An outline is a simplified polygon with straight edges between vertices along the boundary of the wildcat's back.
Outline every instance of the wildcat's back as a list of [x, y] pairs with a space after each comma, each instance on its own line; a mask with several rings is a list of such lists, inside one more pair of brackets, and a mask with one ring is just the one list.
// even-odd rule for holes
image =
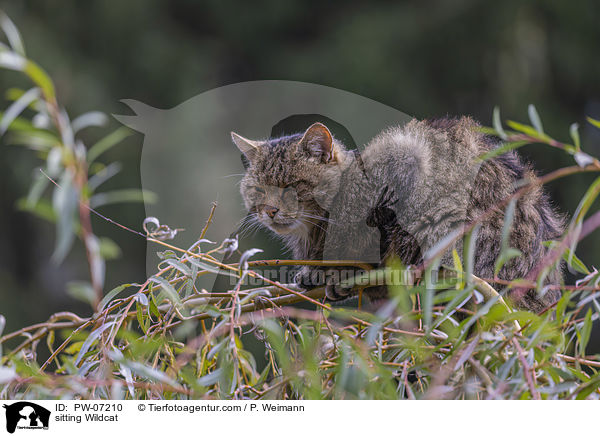
[[[386, 179], [396, 186], [410, 186], [397, 217], [402, 233], [389, 239], [390, 246], [388, 255], [404, 255], [396, 247], [406, 247], [405, 235], [407, 231], [424, 252], [454, 230], [479, 219], [486, 213], [487, 219], [482, 221], [476, 238], [473, 273], [481, 278], [493, 278], [495, 265], [501, 250], [502, 232], [508, 198], [518, 189], [517, 182], [536, 179], [534, 172], [512, 151], [482, 162], [478, 157], [499, 145], [495, 140], [479, 132], [479, 125], [467, 116], [458, 119], [414, 120], [403, 127], [394, 128], [382, 133], [370, 143], [363, 154], [367, 165], [372, 166], [375, 173], [389, 172], [392, 168], [382, 168], [381, 163], [387, 161], [396, 167], [395, 173], [381, 174], [382, 180]], [[540, 185], [527, 190], [516, 202], [511, 231], [508, 240], [509, 246], [517, 249], [523, 254], [508, 261], [498, 274], [499, 279], [510, 280], [526, 276], [549, 249], [542, 242], [560, 237], [564, 226], [563, 219], [554, 209]], [[539, 311], [560, 298], [559, 290], [551, 289], [542, 296], [532, 290], [514, 304], [524, 309]], [[546, 283], [559, 284], [562, 277], [560, 265], [546, 277]], [[452, 264], [451, 255], [450, 250], [444, 254], [442, 263]], [[461, 252], [462, 244], [457, 244], [454, 248]]]

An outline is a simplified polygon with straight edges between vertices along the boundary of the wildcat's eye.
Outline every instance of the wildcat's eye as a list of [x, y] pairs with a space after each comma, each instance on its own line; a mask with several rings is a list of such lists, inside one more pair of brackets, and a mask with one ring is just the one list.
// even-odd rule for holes
[[289, 186], [285, 188], [284, 189], [281, 196], [285, 203], [286, 202], [293, 202], [297, 201], [297, 197], [298, 199], [296, 188]]
[[297, 195], [300, 199], [304, 199], [309, 196], [310, 196], [311, 187], [309, 183], [303, 180], [299, 180], [288, 185], [289, 187], [293, 187], [295, 190]]
[[263, 188], [255, 186], [250, 186], [248, 192], [248, 196], [256, 202], [261, 201], [265, 196], [265, 191]]

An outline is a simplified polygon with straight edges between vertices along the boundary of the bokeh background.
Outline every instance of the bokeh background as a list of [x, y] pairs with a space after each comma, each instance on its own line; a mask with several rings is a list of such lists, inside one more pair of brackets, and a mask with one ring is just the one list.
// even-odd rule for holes
[[[41, 64], [56, 82], [59, 100], [72, 116], [91, 110], [120, 114], [128, 111], [118, 100], [129, 97], [159, 108], [170, 108], [201, 92], [236, 82], [269, 79], [302, 81], [335, 87], [370, 98], [418, 118], [468, 114], [489, 125], [493, 107], [500, 106], [503, 118], [527, 122], [527, 104], [535, 103], [548, 133], [567, 142], [570, 123], [579, 122], [584, 150], [600, 156], [600, 132], [585, 124], [585, 116], [600, 117], [600, 3], [596, 0], [562, 1], [558, 0], [485, 2], [472, 0], [413, 2], [381, 1], [268, 1], [253, 2], [129, 0], [125, 2], [63, 0], [43, 2], [25, 1], [2, 2], [2, 8], [21, 30], [29, 57]], [[54, 246], [55, 226], [15, 208], [17, 200], [27, 194], [33, 170], [40, 162], [30, 151], [0, 142], [0, 311], [7, 316], [7, 331], [44, 319], [57, 310], [71, 310], [88, 315], [89, 307], [66, 295], [66, 282], [88, 279], [84, 250], [79, 243], [60, 266], [49, 261]], [[111, 237], [122, 249], [121, 259], [108, 262], [106, 291], [121, 283], [142, 282], [145, 278], [145, 241], [95, 218], [93, 224], [98, 235]], [[105, 155], [104, 161], [121, 161], [125, 170], [107, 184], [106, 189], [140, 186], [139, 158], [144, 137], [138, 133]], [[594, 175], [578, 175], [547, 186], [559, 210], [571, 214]], [[543, 173], [573, 163], [560, 152], [538, 144], [522, 148], [522, 153]], [[107, 206], [101, 211], [124, 225], [139, 229], [145, 213], [141, 204]], [[600, 265], [599, 234], [594, 234], [580, 245], [579, 255], [587, 264]], [[0, 88], [2, 94], [11, 86], [28, 86], [16, 73], [1, 71]], [[88, 143], [108, 133], [108, 129], [88, 129]]]

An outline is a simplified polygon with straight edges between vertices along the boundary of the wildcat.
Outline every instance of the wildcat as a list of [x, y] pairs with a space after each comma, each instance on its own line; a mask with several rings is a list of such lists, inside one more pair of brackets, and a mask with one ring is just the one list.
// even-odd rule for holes
[[[259, 141], [246, 139], [232, 131], [232, 139], [241, 152], [246, 172], [241, 183], [241, 193], [248, 212], [247, 220], [264, 226], [280, 237], [296, 259], [321, 260], [357, 260], [376, 266], [396, 255], [405, 265], [420, 264], [441, 240], [495, 207], [480, 226], [475, 242], [473, 274], [485, 278], [494, 277], [495, 262], [500, 253], [505, 209], [496, 206], [516, 191], [518, 182], [536, 179], [533, 170], [512, 151], [484, 161], [478, 158], [498, 145], [490, 138], [479, 131], [480, 125], [467, 116], [456, 119], [413, 120], [403, 126], [392, 127], [380, 133], [368, 143], [361, 153], [347, 150], [322, 123], [315, 123], [302, 133]], [[559, 237], [564, 227], [563, 218], [554, 210], [542, 188], [538, 186], [531, 189], [516, 202], [508, 243], [522, 254], [506, 262], [497, 277], [507, 280], [525, 277], [548, 250], [542, 243]], [[339, 276], [323, 274], [336, 268], [302, 267], [296, 281], [307, 288], [325, 284], [328, 300], [346, 299], [350, 290], [341, 288]], [[551, 289], [542, 295], [531, 289], [514, 304], [520, 308], [538, 312], [559, 299], [559, 290]], [[372, 301], [385, 298], [388, 290], [382, 285], [366, 289], [367, 294]], [[558, 266], [546, 276], [546, 283], [559, 284], [563, 276]], [[442, 265], [453, 265], [451, 248], [441, 258]], [[453, 246], [462, 257], [462, 244], [456, 242]]]

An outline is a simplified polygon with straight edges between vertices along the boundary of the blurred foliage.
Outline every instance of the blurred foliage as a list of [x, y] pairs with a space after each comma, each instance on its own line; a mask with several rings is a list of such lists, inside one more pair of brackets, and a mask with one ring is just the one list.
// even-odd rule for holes
[[[108, 121], [96, 111], [71, 120], [57, 100], [77, 113], [95, 106], [111, 110], [119, 96], [138, 97], [158, 106], [171, 106], [200, 91], [236, 81], [269, 78], [310, 81], [357, 92], [418, 116], [467, 113], [486, 119], [490, 107], [498, 103], [507, 114], [522, 115], [523, 101], [534, 101], [544, 117], [545, 130], [534, 106], [527, 112], [531, 125], [509, 121], [504, 129], [496, 112], [493, 132], [503, 137], [510, 148], [533, 143], [546, 144], [540, 153], [530, 152], [541, 170], [573, 164], [583, 172], [596, 167], [598, 102], [589, 98], [598, 94], [598, 3], [510, 2], [494, 5], [494, 13], [478, 2], [438, 3], [436, 7], [381, 2], [373, 7], [355, 3], [318, 5], [272, 2], [261, 8], [243, 4], [234, 16], [221, 2], [132, 2], [119, 5], [99, 2], [56, 9], [51, 5], [22, 2], [5, 8], [28, 34], [28, 55], [49, 68], [49, 75], [27, 57], [15, 28], [3, 16], [2, 23], [9, 45], [0, 46], [0, 65], [24, 74], [0, 73], [17, 86], [5, 89], [8, 105], [0, 122], [6, 140], [32, 148], [35, 156], [7, 146], [0, 173], [7, 180], [1, 199], [6, 211], [18, 206], [56, 224], [54, 261], [67, 257], [61, 269], [38, 259], [48, 252], [43, 224], [21, 215], [3, 214], [1, 285], [2, 313], [12, 313], [11, 326], [0, 316], [0, 331], [15, 331], [1, 339], [0, 388], [2, 397], [179, 398], [598, 398], [598, 357], [586, 352], [600, 308], [595, 297], [598, 285], [595, 253], [584, 245], [594, 243], [594, 233], [577, 248], [578, 236], [595, 229], [592, 212], [599, 184], [583, 174], [551, 189], [564, 209], [576, 212], [564, 240], [555, 242], [554, 252], [570, 263], [572, 272], [587, 276], [565, 290], [562, 301], [541, 315], [513, 311], [500, 297], [511, 289], [534, 284], [508, 283], [498, 295], [454, 265], [456, 275], [433, 295], [426, 283], [397, 288], [391, 301], [377, 315], [319, 304], [320, 290], [302, 296], [291, 286], [267, 282], [269, 288], [243, 289], [245, 276], [261, 277], [250, 262], [222, 265], [199, 245], [183, 250], [146, 234], [151, 242], [167, 245], [162, 270], [139, 284], [120, 285], [104, 296], [104, 264], [124, 250], [141, 253], [114, 263], [113, 285], [142, 278], [143, 247], [124, 236], [97, 237], [92, 229], [116, 235], [108, 222], [87, 217], [87, 205], [148, 198], [147, 194], [121, 188], [125, 182], [137, 183], [135, 170], [102, 186], [113, 195], [97, 197], [96, 188], [119, 170], [119, 165], [95, 161], [102, 154], [109, 163], [121, 159], [125, 168], [135, 167], [136, 150], [120, 147], [121, 153], [108, 149], [126, 139], [128, 131], [77, 133], [85, 127], [104, 125]], [[215, 273], [220, 267], [241, 280], [236, 288], [207, 296], [193, 286], [197, 275]], [[28, 316], [39, 318], [64, 305], [57, 297], [66, 291], [87, 303], [89, 317], [66, 312], [53, 314], [46, 323], [18, 329]], [[140, 222], [140, 209], [125, 209], [123, 215], [106, 208], [119, 223]], [[59, 180], [60, 189], [37, 171], [30, 188], [31, 170], [42, 157], [46, 174]], [[247, 350], [243, 337], [254, 336], [265, 358]], [[286, 307], [308, 298], [317, 311]], [[40, 299], [36, 308], [21, 302], [28, 293]], [[37, 287], [55, 292], [46, 296], [31, 292]], [[43, 188], [54, 190], [51, 202], [42, 195]], [[563, 124], [565, 119], [578, 119], [580, 126]], [[75, 235], [84, 243], [70, 250]], [[570, 144], [553, 139], [558, 135], [569, 138]]]
[[[543, 114], [549, 134], [564, 138], [565, 120], [577, 120], [582, 126], [581, 135], [594, 155], [600, 153], [600, 135], [584, 123], [584, 114], [600, 119], [600, 83], [599, 30], [600, 6], [595, 0], [572, 2], [510, 0], [493, 4], [471, 0], [426, 3], [382, 1], [368, 2], [265, 1], [259, 6], [239, 3], [234, 14], [230, 6], [218, 1], [195, 2], [187, 0], [133, 0], [125, 2], [80, 2], [69, 0], [57, 3], [28, 0], [5, 2], [3, 8], [25, 33], [28, 53], [53, 76], [62, 104], [75, 114], [98, 108], [108, 113], [121, 113], [120, 98], [132, 98], [162, 108], [173, 106], [202, 91], [239, 81], [269, 79], [306, 81], [336, 87], [372, 98], [418, 118], [469, 114], [484, 122], [490, 119], [490, 108], [497, 104], [509, 118], [524, 119], [526, 105], [533, 101]], [[85, 255], [78, 246], [60, 267], [48, 262], [54, 243], [51, 226], [14, 208], [17, 201], [27, 193], [36, 158], [16, 147], [2, 147], [3, 157], [0, 161], [0, 228], [12, 230], [0, 234], [0, 298], [14, 315], [7, 321], [14, 329], [66, 306], [81, 311], [85, 306], [77, 305], [65, 294], [66, 282], [86, 278]], [[145, 275], [145, 242], [92, 217], [97, 233], [119, 242], [124, 256], [112, 264], [106, 279], [108, 289], [130, 279], [142, 280]], [[126, 169], [105, 184], [106, 190], [140, 186], [138, 166], [142, 138], [138, 135], [124, 139], [123, 146], [106, 153], [107, 162], [120, 161]], [[573, 212], [577, 205], [576, 194], [593, 180], [587, 174], [563, 184], [549, 184], [551, 196], [562, 211]], [[520, 149], [542, 173], [566, 164], [563, 154], [535, 146]], [[135, 227], [145, 216], [142, 205], [108, 206], [103, 210], [117, 221]], [[593, 235], [580, 246], [580, 257], [596, 264], [598, 237]], [[26, 81], [11, 72], [0, 71], [0, 83], [28, 89]], [[91, 128], [81, 133], [86, 143], [95, 143], [103, 133]], [[33, 298], [41, 304], [25, 308], [20, 304], [22, 299]]]

